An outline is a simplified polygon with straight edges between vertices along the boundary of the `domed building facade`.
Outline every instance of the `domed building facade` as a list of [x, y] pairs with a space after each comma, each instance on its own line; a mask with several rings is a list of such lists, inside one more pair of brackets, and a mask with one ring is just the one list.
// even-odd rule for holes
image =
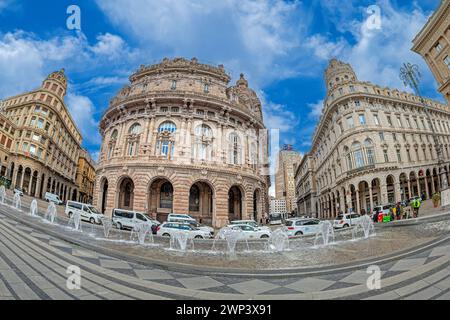
[[242, 74], [235, 86], [229, 86], [231, 78], [222, 65], [217, 67], [199, 63], [195, 58], [191, 60], [177, 58], [172, 60], [166, 59], [157, 65], [143, 66], [130, 77], [130, 85], [123, 88], [111, 102], [101, 121], [100, 128], [103, 140], [97, 171], [94, 202], [102, 212], [110, 216], [114, 208], [144, 212], [161, 221], [170, 213], [189, 214], [204, 223], [219, 227], [235, 219], [261, 219], [268, 210], [267, 194], [270, 181], [268, 175], [268, 154], [267, 133], [264, 125], [260, 101]]

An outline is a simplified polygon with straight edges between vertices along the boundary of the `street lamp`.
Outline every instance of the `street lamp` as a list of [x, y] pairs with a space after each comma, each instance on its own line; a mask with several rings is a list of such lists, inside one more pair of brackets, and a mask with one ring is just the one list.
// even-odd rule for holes
[[441, 179], [441, 191], [448, 189], [448, 183], [447, 176], [443, 167], [444, 162], [443, 159], [443, 150], [433, 125], [429, 108], [422, 97], [420, 89], [420, 79], [422, 76], [417, 65], [409, 63], [404, 63], [400, 70], [400, 78], [403, 82], [406, 87], [412, 88], [417, 96], [419, 97], [422, 104], [426, 113], [429, 125], [431, 127], [435, 148], [438, 158], [438, 166], [440, 171]]

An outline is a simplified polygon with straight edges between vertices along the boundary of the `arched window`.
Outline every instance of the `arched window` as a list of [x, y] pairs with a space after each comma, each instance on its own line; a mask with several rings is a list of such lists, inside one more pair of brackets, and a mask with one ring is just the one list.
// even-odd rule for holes
[[167, 121], [163, 123], [160, 126], [158, 131], [161, 133], [166, 132], [172, 133], [176, 132], [177, 128], [175, 124], [173, 122]]
[[193, 154], [195, 159], [202, 160], [206, 160], [211, 161], [212, 157], [212, 152], [213, 134], [212, 129], [207, 125], [203, 124], [196, 127], [195, 132], [195, 138]]
[[116, 130], [115, 129], [111, 135], [111, 136], [109, 144], [108, 155], [108, 159], [111, 159], [113, 157], [117, 139], [118, 137], [118, 131]]
[[237, 165], [241, 163], [241, 144], [239, 136], [235, 133], [231, 133], [229, 137], [229, 160], [230, 164], [232, 164]]
[[366, 139], [364, 143], [365, 148], [367, 156], [368, 165], [374, 165], [375, 163], [375, 156], [373, 144], [371, 139]]
[[257, 168], [258, 162], [258, 156], [257, 145], [254, 141], [250, 146], [250, 165], [255, 169]]
[[172, 209], [173, 205], [173, 188], [171, 183], [170, 182], [166, 182], [161, 186], [160, 195], [160, 208], [167, 209]]
[[347, 146], [346, 148], [345, 146], [344, 151], [344, 152], [346, 156], [347, 166], [348, 170], [352, 170], [353, 169], [352, 154]]
[[141, 131], [141, 126], [139, 123], [135, 123], [130, 127], [129, 131], [129, 135], [127, 143], [127, 155], [130, 156], [134, 156], [138, 154], [139, 145], [140, 139], [139, 135], [141, 134], [142, 130]]
[[141, 125], [137, 123], [133, 125], [132, 125], [129, 130], [129, 134], [132, 135], [137, 135], [141, 133]]
[[170, 121], [166, 121], [159, 126], [158, 130], [159, 134], [157, 139], [156, 150], [156, 155], [165, 157], [171, 160], [173, 159], [174, 150], [175, 146], [175, 139], [174, 135], [177, 129], [176, 125]]
[[189, 211], [194, 212], [198, 212], [200, 209], [200, 190], [198, 186], [197, 185], [193, 185], [191, 188], [190, 192], [189, 201]]
[[360, 168], [364, 166], [364, 160], [363, 153], [361, 148], [361, 144], [359, 142], [355, 142], [354, 144], [353, 142], [352, 149], [354, 154], [355, 164], [356, 168]]

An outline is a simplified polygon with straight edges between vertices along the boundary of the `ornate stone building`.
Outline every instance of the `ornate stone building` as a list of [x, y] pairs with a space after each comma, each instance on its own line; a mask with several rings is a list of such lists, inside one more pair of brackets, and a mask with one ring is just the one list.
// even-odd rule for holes
[[217, 67], [199, 63], [196, 59], [188, 60], [177, 58], [173, 60], [165, 59], [159, 64], [141, 67], [130, 79], [131, 84], [122, 89], [111, 102], [102, 119], [100, 126], [103, 142], [97, 170], [94, 202], [101, 211], [110, 215], [113, 208], [132, 209], [147, 213], [163, 221], [170, 212], [190, 214], [203, 222], [219, 227], [234, 219], [244, 218], [261, 219], [268, 210], [267, 192], [270, 183], [268, 175], [268, 148], [260, 101], [254, 91], [249, 88], [248, 83], [242, 74], [235, 86], [229, 86], [230, 78], [222, 65]]
[[0, 112], [0, 176], [1, 182], [7, 186], [11, 184], [11, 176], [9, 171], [11, 159], [11, 150], [13, 146], [14, 137], [16, 129], [14, 123], [11, 122], [4, 114]]
[[78, 187], [78, 201], [84, 203], [93, 203], [93, 196], [95, 181], [95, 163], [89, 154], [85, 149], [82, 149], [79, 157], [76, 176], [76, 184]]
[[14, 140], [8, 165], [8, 175], [12, 182], [12, 187], [22, 188], [25, 193], [32, 196], [42, 198], [47, 191], [57, 194], [64, 200], [77, 198], [77, 188], [75, 184], [75, 176], [82, 139], [81, 135], [69, 113], [64, 101], [67, 87], [67, 79], [63, 70], [50, 74], [43, 82], [42, 86], [36, 90], [5, 99], [0, 104], [0, 111], [15, 125]]
[[275, 197], [278, 199], [284, 199], [286, 202], [286, 207], [287, 213], [291, 213], [296, 210], [297, 206], [296, 200], [295, 183], [295, 174], [296, 166], [301, 162], [302, 158], [301, 154], [293, 150], [292, 151], [292, 146], [285, 146], [284, 149], [279, 152], [277, 163], [277, 170], [275, 176]]
[[412, 50], [419, 54], [424, 58], [435, 77], [439, 86], [438, 90], [442, 93], [450, 104], [450, 0], [442, 0], [439, 7], [413, 41], [414, 45]]
[[299, 199], [298, 206], [307, 213], [314, 213], [321, 218], [330, 218], [336, 216], [339, 211], [370, 211], [377, 205], [393, 203], [419, 195], [424, 195], [428, 198], [441, 187], [437, 157], [431, 126], [435, 129], [443, 149], [445, 165], [445, 172], [448, 176], [450, 160], [450, 111], [448, 106], [425, 98], [424, 103], [428, 106], [431, 114], [431, 122], [428, 121], [423, 105], [418, 97], [395, 89], [383, 88], [368, 82], [358, 81], [351, 65], [332, 59], [325, 73], [325, 78], [328, 92], [321, 117], [313, 138], [312, 148], [298, 168], [296, 186]]

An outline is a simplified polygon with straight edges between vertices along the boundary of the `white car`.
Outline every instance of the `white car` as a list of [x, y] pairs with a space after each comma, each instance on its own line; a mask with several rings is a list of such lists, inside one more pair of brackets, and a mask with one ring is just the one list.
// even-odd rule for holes
[[293, 219], [288, 219], [286, 220], [284, 229], [287, 233], [289, 237], [295, 237], [304, 235], [315, 234], [319, 231], [320, 219], [306, 218], [308, 219], [302, 218]]
[[186, 232], [189, 238], [198, 239], [209, 239], [213, 237], [212, 233], [196, 228], [189, 224], [174, 222], [165, 222], [157, 227], [157, 235], [164, 237], [171, 237], [177, 232]]
[[254, 228], [257, 228], [264, 231], [271, 232], [271, 231], [270, 227], [264, 226], [259, 225], [256, 221], [252, 220], [237, 220], [231, 222], [231, 225], [248, 225]]
[[196, 222], [196, 219], [195, 219], [189, 215], [185, 214], [169, 214], [167, 218], [167, 222], [176, 222], [183, 223]]
[[344, 228], [348, 228], [357, 225], [361, 219], [360, 215], [356, 213], [348, 213], [344, 214], [339, 214], [335, 220], [334, 223], [334, 228], [339, 229]]
[[52, 202], [56, 204], [56, 205], [60, 205], [64, 203], [63, 202], [59, 197], [60, 196], [47, 192], [46, 193], [44, 199], [48, 202]]
[[201, 224], [196, 221], [191, 221], [193, 222], [189, 222], [188, 224], [198, 229], [202, 230], [211, 234], [214, 234], [214, 228]]
[[105, 216], [99, 212], [96, 208], [91, 205], [80, 203], [81, 202], [68, 201], [66, 205], [65, 213], [69, 218], [75, 213], [79, 213], [82, 221], [91, 222], [89, 223], [96, 224], [101, 224], [101, 218]]
[[133, 230], [136, 225], [143, 223], [147, 224], [151, 228], [157, 223], [142, 213], [120, 209], [114, 209], [112, 215], [112, 220], [114, 225], [119, 229], [126, 229]]
[[271, 233], [270, 229], [268, 230], [263, 230], [260, 228], [256, 227], [246, 224], [232, 224], [227, 226], [228, 229], [239, 231], [242, 231], [242, 240], [262, 239], [266, 239], [270, 238]]

